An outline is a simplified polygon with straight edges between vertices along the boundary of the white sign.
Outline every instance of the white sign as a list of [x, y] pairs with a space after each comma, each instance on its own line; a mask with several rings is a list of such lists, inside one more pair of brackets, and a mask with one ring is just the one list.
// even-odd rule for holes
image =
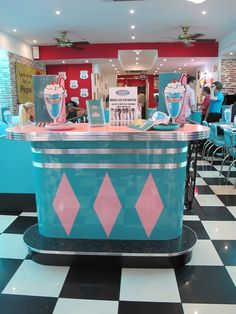
[[83, 88], [81, 89], [80, 90], [80, 96], [85, 98], [89, 96], [89, 92], [87, 88]]
[[110, 125], [121, 126], [125, 126], [130, 124], [130, 122], [137, 118], [137, 87], [111, 87], [113, 88], [109, 88], [109, 107]]
[[70, 80], [70, 87], [71, 89], [75, 89], [78, 88], [78, 80]]
[[80, 73], [80, 78], [83, 79], [88, 79], [89, 75], [88, 76], [88, 71], [86, 70], [81, 70]]

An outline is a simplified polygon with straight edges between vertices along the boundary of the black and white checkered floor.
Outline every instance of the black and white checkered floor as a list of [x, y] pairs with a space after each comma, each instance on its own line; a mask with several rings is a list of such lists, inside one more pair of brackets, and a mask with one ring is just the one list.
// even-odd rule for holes
[[[181, 313], [192, 314], [236, 314], [236, 190], [233, 185], [236, 175], [236, 171], [231, 172], [231, 182], [226, 185], [224, 178], [225, 171], [220, 179], [219, 176], [220, 159], [215, 161], [213, 169], [211, 169], [208, 162], [199, 160], [197, 181], [198, 191], [192, 212], [185, 212], [184, 219], [185, 224], [195, 230], [199, 239], [193, 253], [193, 257], [190, 263], [186, 266], [174, 269], [128, 269], [96, 268], [86, 268], [47, 266], [34, 263], [27, 255], [27, 250], [22, 239], [24, 230], [36, 222], [36, 214], [23, 212], [11, 213], [1, 213], [0, 220], [0, 314], [7, 314], [45, 314], [49, 313], [60, 314], [130, 314], [134, 313], [163, 314]], [[227, 171], [227, 166], [223, 169]]]

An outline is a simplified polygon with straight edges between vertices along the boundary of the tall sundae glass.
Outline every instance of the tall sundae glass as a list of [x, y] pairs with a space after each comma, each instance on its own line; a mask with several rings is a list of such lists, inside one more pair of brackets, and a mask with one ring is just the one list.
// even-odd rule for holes
[[165, 100], [166, 105], [167, 109], [168, 112], [171, 117], [173, 122], [175, 122], [175, 120], [178, 116], [180, 113], [182, 106], [184, 97], [185, 89], [184, 85], [182, 85], [179, 81], [175, 80], [174, 80], [166, 86], [164, 90]]
[[44, 98], [47, 110], [50, 116], [53, 120], [53, 124], [57, 124], [57, 121], [61, 114], [64, 96], [64, 89], [58, 84], [54, 82], [50, 83], [52, 84], [48, 84], [44, 90]]

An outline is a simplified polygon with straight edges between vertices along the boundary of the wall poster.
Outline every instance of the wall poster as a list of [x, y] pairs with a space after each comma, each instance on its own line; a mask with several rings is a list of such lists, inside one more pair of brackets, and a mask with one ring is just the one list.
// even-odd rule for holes
[[35, 75], [46, 74], [45, 70], [43, 70], [33, 67], [19, 63], [16, 63], [16, 77], [17, 97], [17, 101], [20, 105], [26, 102], [33, 102], [34, 100], [33, 87], [33, 83], [32, 76]]

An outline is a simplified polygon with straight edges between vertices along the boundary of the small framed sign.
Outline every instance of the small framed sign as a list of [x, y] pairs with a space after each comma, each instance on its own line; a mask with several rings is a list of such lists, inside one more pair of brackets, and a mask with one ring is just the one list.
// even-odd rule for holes
[[87, 100], [86, 102], [88, 121], [90, 125], [90, 126], [94, 127], [99, 126], [103, 126], [105, 122], [104, 110], [102, 104], [100, 100]]

